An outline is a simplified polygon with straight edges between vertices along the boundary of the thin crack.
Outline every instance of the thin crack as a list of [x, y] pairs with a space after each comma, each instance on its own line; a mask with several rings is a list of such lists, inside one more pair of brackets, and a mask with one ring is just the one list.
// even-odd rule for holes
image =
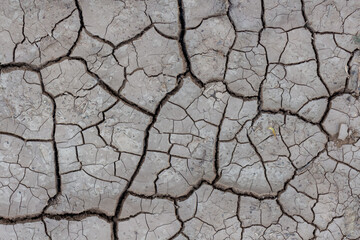
[[55, 139], [56, 129], [56, 104], [55, 100], [53, 96], [47, 92], [46, 92], [41, 72], [37, 72], [40, 80], [42, 90], [45, 95], [49, 97], [52, 103], [53, 107], [53, 112], [52, 116], [53, 120], [53, 127], [51, 137], [52, 135], [52, 143], [54, 154], [55, 177], [56, 193], [53, 197], [49, 198], [47, 205], [46, 205], [42, 211], [43, 214], [54, 202], [55, 202], [57, 198], [61, 193], [61, 179], [59, 161], [59, 156], [57, 146]]

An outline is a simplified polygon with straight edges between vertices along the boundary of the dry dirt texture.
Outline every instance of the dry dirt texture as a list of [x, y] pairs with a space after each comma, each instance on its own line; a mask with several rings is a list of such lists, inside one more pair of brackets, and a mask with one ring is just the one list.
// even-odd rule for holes
[[360, 0], [40, 0], [3, 0], [0, 5], [0, 240], [85, 239], [156, 240], [169, 239], [180, 240], [267, 239], [301, 240], [316, 239], [332, 240], [360, 239], [360, 101], [359, 97], [360, 37]]

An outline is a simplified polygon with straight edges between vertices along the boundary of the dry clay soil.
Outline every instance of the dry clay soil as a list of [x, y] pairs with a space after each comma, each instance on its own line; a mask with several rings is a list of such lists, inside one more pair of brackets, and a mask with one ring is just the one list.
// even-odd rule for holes
[[301, 240], [316, 239], [327, 240], [360, 239], [360, 101], [359, 96], [360, 36], [360, 0], [40, 0], [2, 0], [0, 8], [0, 240], [83, 239], [156, 240], [169, 239], [180, 240], [267, 239]]

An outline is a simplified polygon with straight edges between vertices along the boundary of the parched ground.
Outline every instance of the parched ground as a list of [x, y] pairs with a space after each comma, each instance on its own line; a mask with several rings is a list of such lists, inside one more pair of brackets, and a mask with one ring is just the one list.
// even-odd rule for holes
[[327, 240], [360, 239], [360, 121], [359, 76], [360, 64], [360, 0], [36, 0], [3, 0], [0, 7], [0, 240], [80, 239], [159, 240], [288, 239], [293, 240], [322, 239]]

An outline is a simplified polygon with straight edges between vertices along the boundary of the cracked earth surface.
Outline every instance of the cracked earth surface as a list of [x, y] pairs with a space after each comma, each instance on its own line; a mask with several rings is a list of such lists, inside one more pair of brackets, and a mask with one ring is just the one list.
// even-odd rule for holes
[[22, 1], [6, 0], [0, 8], [0, 239], [147, 239], [205, 239], [292, 239], [322, 239], [326, 240], [360, 239], [360, 101], [359, 97], [360, 63], [360, 0], [103, 0]]

